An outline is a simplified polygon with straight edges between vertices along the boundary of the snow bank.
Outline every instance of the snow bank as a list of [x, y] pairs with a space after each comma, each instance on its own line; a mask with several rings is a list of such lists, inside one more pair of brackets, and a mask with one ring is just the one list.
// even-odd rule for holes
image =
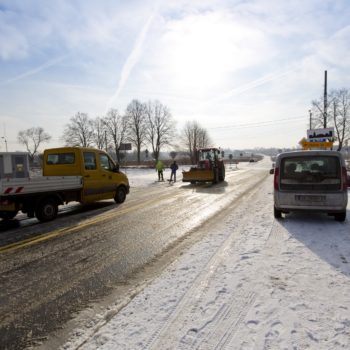
[[122, 311], [102, 326], [96, 327], [93, 337], [82, 336], [72, 339], [64, 345], [64, 349], [173, 349], [350, 349], [350, 226], [349, 219], [344, 223], [337, 222], [326, 216], [316, 214], [310, 215], [292, 214], [279, 221], [273, 219], [271, 182], [269, 177], [261, 187], [246, 197], [239, 207], [231, 211], [220, 224], [205, 229], [208, 233], [202, 241], [194, 245], [162, 274], [133, 299]]

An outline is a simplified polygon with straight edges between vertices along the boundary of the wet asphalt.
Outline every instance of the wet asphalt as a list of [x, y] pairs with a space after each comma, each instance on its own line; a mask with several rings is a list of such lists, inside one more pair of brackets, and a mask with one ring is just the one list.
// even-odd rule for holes
[[125, 202], [119, 205], [110, 200], [88, 206], [75, 205], [61, 208], [58, 219], [49, 223], [39, 223], [34, 219], [28, 219], [22, 215], [8, 223], [0, 223], [0, 349], [19, 349], [32, 348], [45, 342], [51, 334], [61, 329], [79, 312], [108, 295], [119, 285], [129, 284], [135, 272], [142, 276], [142, 269], [151, 261], [158, 259], [166, 251], [208, 220], [213, 220], [218, 212], [239, 198], [249, 187], [258, 185], [262, 178], [266, 177], [267, 170], [257, 168], [243, 171], [227, 172], [226, 181], [215, 185], [208, 184], [192, 185], [181, 183], [170, 186], [166, 183], [155, 184], [147, 187], [132, 189]]

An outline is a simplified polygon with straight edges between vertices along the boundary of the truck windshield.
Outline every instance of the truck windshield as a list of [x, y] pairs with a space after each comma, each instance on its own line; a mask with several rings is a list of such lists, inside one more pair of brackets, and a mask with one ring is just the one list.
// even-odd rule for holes
[[308, 156], [300, 156], [298, 157], [283, 158], [281, 162], [281, 171], [280, 184], [282, 190], [297, 190], [301, 189], [310, 190], [341, 190], [341, 169], [338, 157], [332, 156], [316, 156], [312, 157]]
[[101, 154], [99, 155], [100, 159], [100, 164], [101, 168], [106, 170], [113, 171], [115, 169], [115, 165], [114, 164], [109, 158], [106, 154]]

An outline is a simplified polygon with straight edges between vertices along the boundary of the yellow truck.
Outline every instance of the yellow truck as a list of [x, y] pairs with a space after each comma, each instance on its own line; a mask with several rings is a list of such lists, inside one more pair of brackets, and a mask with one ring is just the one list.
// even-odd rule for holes
[[123, 203], [130, 188], [127, 176], [123, 173], [106, 152], [97, 149], [78, 147], [64, 147], [45, 150], [43, 156], [43, 176], [29, 177], [28, 158], [22, 153], [17, 155], [16, 152], [0, 154], [0, 219], [9, 220], [15, 217], [20, 210], [29, 217], [34, 217], [43, 222], [55, 219], [58, 212], [58, 206], [74, 201], [84, 204], [106, 199], [113, 199], [118, 203]]

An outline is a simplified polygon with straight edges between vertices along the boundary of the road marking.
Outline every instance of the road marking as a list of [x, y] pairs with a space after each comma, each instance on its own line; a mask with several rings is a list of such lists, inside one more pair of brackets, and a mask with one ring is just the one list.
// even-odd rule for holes
[[164, 199], [168, 198], [173, 199], [181, 195], [183, 193], [177, 194], [170, 193], [151, 199], [127, 208], [122, 209], [116, 212], [113, 210], [106, 214], [102, 214], [93, 219], [89, 219], [84, 222], [78, 224], [77, 226], [55, 230], [49, 233], [17, 242], [1, 247], [0, 248], [0, 254], [3, 253], [12, 251], [27, 247], [56, 237], [62, 235], [71, 233], [93, 225], [109, 219], [114, 218], [149, 205]]
[[141, 208], [155, 203], [160, 201], [164, 199], [175, 199], [180, 196], [182, 196], [184, 192], [175, 194], [171, 191], [166, 194], [162, 195], [156, 194], [156, 198], [151, 199], [127, 208], [119, 210], [116, 212], [113, 210], [108, 213], [99, 215], [95, 218], [91, 219], [88, 219], [84, 222], [80, 223], [73, 227], [58, 229], [51, 232], [34, 237], [23, 240], [1, 247], [0, 248], [0, 254], [9, 252], [28, 247], [54, 238], [58, 236], [67, 234], [75, 232], [87, 227], [97, 224], [105, 220], [111, 219]]

